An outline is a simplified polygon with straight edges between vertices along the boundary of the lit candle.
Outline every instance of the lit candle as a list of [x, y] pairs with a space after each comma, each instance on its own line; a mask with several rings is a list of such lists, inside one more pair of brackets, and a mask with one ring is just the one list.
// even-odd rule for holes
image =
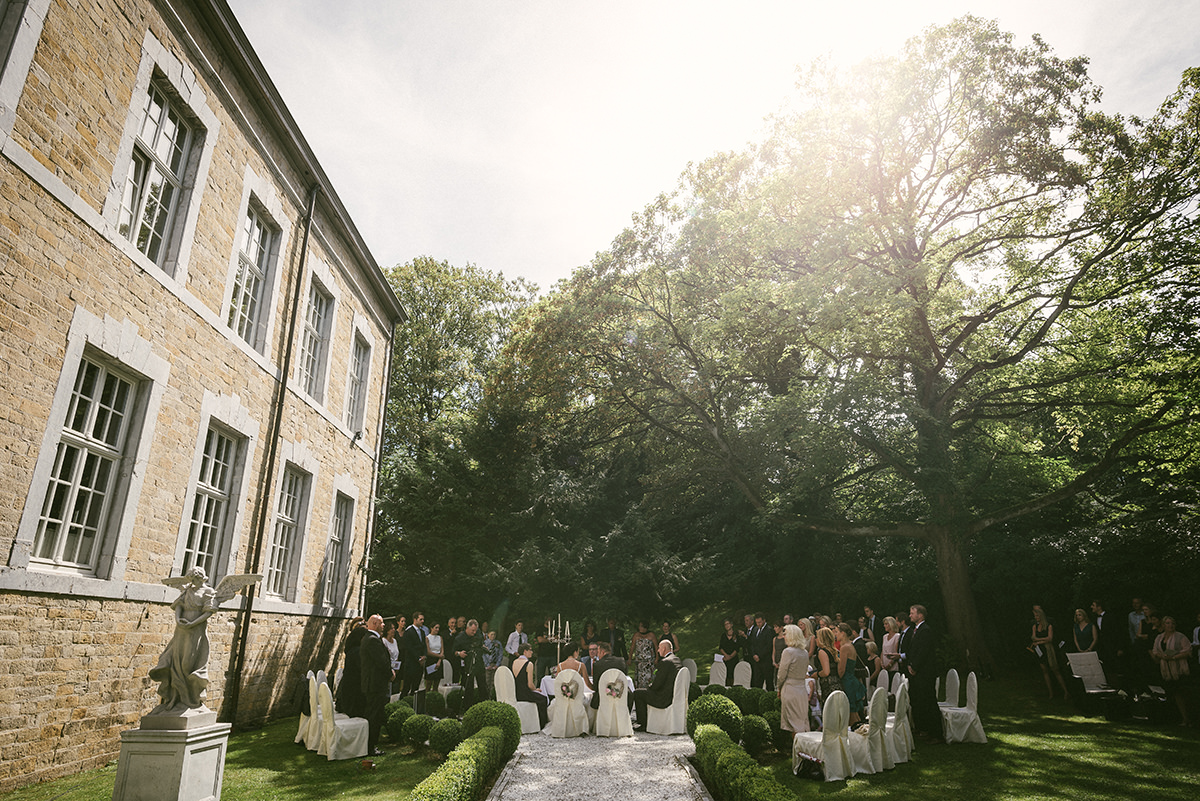
[[570, 641], [570, 636], [569, 619], [566, 625], [565, 638]]

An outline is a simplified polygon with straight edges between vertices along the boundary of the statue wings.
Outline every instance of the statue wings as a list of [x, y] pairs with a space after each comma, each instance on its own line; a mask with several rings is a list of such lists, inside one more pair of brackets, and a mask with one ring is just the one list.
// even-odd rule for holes
[[262, 580], [264, 574], [238, 574], [234, 575], [228, 575], [221, 579], [216, 589], [212, 604], [214, 608], [231, 599], [244, 588]]

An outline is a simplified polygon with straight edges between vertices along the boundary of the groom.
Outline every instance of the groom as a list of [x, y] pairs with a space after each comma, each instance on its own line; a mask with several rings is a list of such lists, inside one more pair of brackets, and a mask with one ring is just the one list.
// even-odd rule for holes
[[675, 679], [682, 665], [678, 657], [674, 655], [671, 640], [661, 640], [658, 646], [658, 652], [661, 658], [650, 687], [646, 689], [634, 690], [633, 697], [638, 723], [634, 730], [646, 732], [647, 705], [662, 709], [669, 707], [673, 702]]

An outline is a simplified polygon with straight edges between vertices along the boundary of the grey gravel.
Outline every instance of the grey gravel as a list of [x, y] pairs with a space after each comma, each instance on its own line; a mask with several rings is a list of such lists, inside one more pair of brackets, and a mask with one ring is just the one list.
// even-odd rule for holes
[[516, 757], [492, 792], [489, 801], [545, 801], [549, 798], [566, 798], [578, 795], [627, 801], [703, 801], [710, 797], [685, 766], [686, 758], [694, 754], [694, 742], [685, 735], [667, 736], [636, 733], [633, 738], [606, 738], [591, 736], [563, 739], [537, 734], [523, 735]]

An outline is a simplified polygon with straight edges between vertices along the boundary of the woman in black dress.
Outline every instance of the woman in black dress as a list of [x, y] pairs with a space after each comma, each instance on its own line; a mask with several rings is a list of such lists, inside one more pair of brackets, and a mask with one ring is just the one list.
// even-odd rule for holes
[[1055, 640], [1053, 626], [1040, 606], [1033, 606], [1034, 620], [1029, 649], [1033, 652], [1041, 666], [1049, 700], [1054, 698], [1051, 676], [1055, 677], [1062, 690], [1063, 698], [1067, 698], [1067, 689], [1059, 665], [1057, 644]]
[[534, 677], [534, 669], [532, 664], [533, 645], [527, 642], [520, 646], [518, 656], [513, 665], [515, 682], [515, 692], [517, 700], [535, 703], [538, 708], [540, 727], [545, 728], [548, 722], [548, 708], [549, 699], [536, 688]]
[[726, 686], [733, 686], [734, 669], [740, 658], [741, 640], [733, 625], [732, 620], [727, 618], [723, 621], [724, 631], [720, 639], [719, 649], [726, 667]]

